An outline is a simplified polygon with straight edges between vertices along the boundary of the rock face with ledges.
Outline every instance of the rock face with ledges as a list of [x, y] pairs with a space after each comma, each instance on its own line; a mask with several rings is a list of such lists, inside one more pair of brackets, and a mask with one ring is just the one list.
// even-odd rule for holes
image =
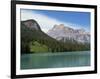
[[58, 25], [53, 25], [55, 26], [46, 33], [53, 38], [55, 38], [57, 40], [63, 40], [65, 43], [66, 39], [73, 40], [78, 41], [76, 42], [86, 43], [90, 43], [90, 33], [85, 31], [84, 29], [75, 29], [65, 26], [63, 25], [65, 24], [62, 24]]
[[24, 24], [24, 25], [31, 29], [37, 30], [41, 30], [39, 25], [35, 20], [31, 19], [24, 21], [21, 22]]

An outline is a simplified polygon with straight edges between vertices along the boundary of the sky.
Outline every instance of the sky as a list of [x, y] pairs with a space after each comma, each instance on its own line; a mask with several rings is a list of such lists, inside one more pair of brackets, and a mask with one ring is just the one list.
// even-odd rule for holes
[[44, 30], [45, 34], [48, 30], [52, 29], [55, 24], [57, 25], [62, 24], [63, 24], [68, 27], [70, 27], [76, 29], [84, 29], [89, 32], [90, 30], [90, 23], [91, 25], [90, 20], [90, 13], [88, 12], [82, 12], [68, 11], [59, 11], [45, 10], [41, 10], [27, 9], [21, 9], [21, 21], [25, 20], [32, 19], [36, 20], [40, 26], [43, 32]]

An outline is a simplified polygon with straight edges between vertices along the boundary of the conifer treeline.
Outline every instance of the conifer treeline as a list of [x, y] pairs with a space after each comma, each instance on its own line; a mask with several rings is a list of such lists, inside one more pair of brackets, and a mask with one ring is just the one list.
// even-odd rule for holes
[[50, 37], [46, 34], [40, 30], [37, 30], [31, 29], [26, 26], [22, 23], [21, 24], [21, 52], [24, 53], [29, 53], [34, 52], [35, 54], [35, 51], [30, 51], [30, 48], [31, 44], [30, 43], [38, 42], [39, 43], [42, 45], [43, 45], [47, 46], [48, 50], [48, 52], [60, 52], [75, 51], [79, 51], [90, 50], [90, 44], [86, 43], [88, 44], [79, 43], [74, 40], [73, 41], [71, 40], [66, 39], [66, 42], [64, 42], [61, 40], [62, 41], [57, 41], [57, 40]]

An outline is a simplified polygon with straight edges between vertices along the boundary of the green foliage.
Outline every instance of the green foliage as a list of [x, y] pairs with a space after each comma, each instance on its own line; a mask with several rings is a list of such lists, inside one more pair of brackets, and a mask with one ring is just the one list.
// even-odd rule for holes
[[41, 44], [36, 41], [32, 42], [30, 44], [30, 51], [33, 52], [48, 52], [48, 47], [45, 45]]
[[[23, 22], [21, 22], [21, 52], [24, 53], [29, 53], [34, 52], [32, 53], [43, 52], [60, 52], [75, 51], [79, 51], [90, 50], [90, 44], [87, 44], [79, 43], [74, 40], [70, 40], [66, 39], [66, 42], [63, 42], [63, 40], [57, 41], [57, 40], [50, 37], [39, 29], [39, 30], [32, 29], [26, 26], [25, 26]], [[40, 27], [39, 24], [38, 27]]]

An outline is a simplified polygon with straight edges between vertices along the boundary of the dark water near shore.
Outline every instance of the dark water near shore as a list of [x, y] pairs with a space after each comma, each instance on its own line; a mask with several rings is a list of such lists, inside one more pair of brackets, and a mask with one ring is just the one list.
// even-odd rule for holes
[[56, 68], [71, 67], [77, 67], [86, 66], [90, 66], [90, 51], [81, 51], [77, 52], [68, 52], [54, 53], [45, 53], [31, 54], [25, 54], [21, 55], [21, 69], [33, 69], [48, 68]]

